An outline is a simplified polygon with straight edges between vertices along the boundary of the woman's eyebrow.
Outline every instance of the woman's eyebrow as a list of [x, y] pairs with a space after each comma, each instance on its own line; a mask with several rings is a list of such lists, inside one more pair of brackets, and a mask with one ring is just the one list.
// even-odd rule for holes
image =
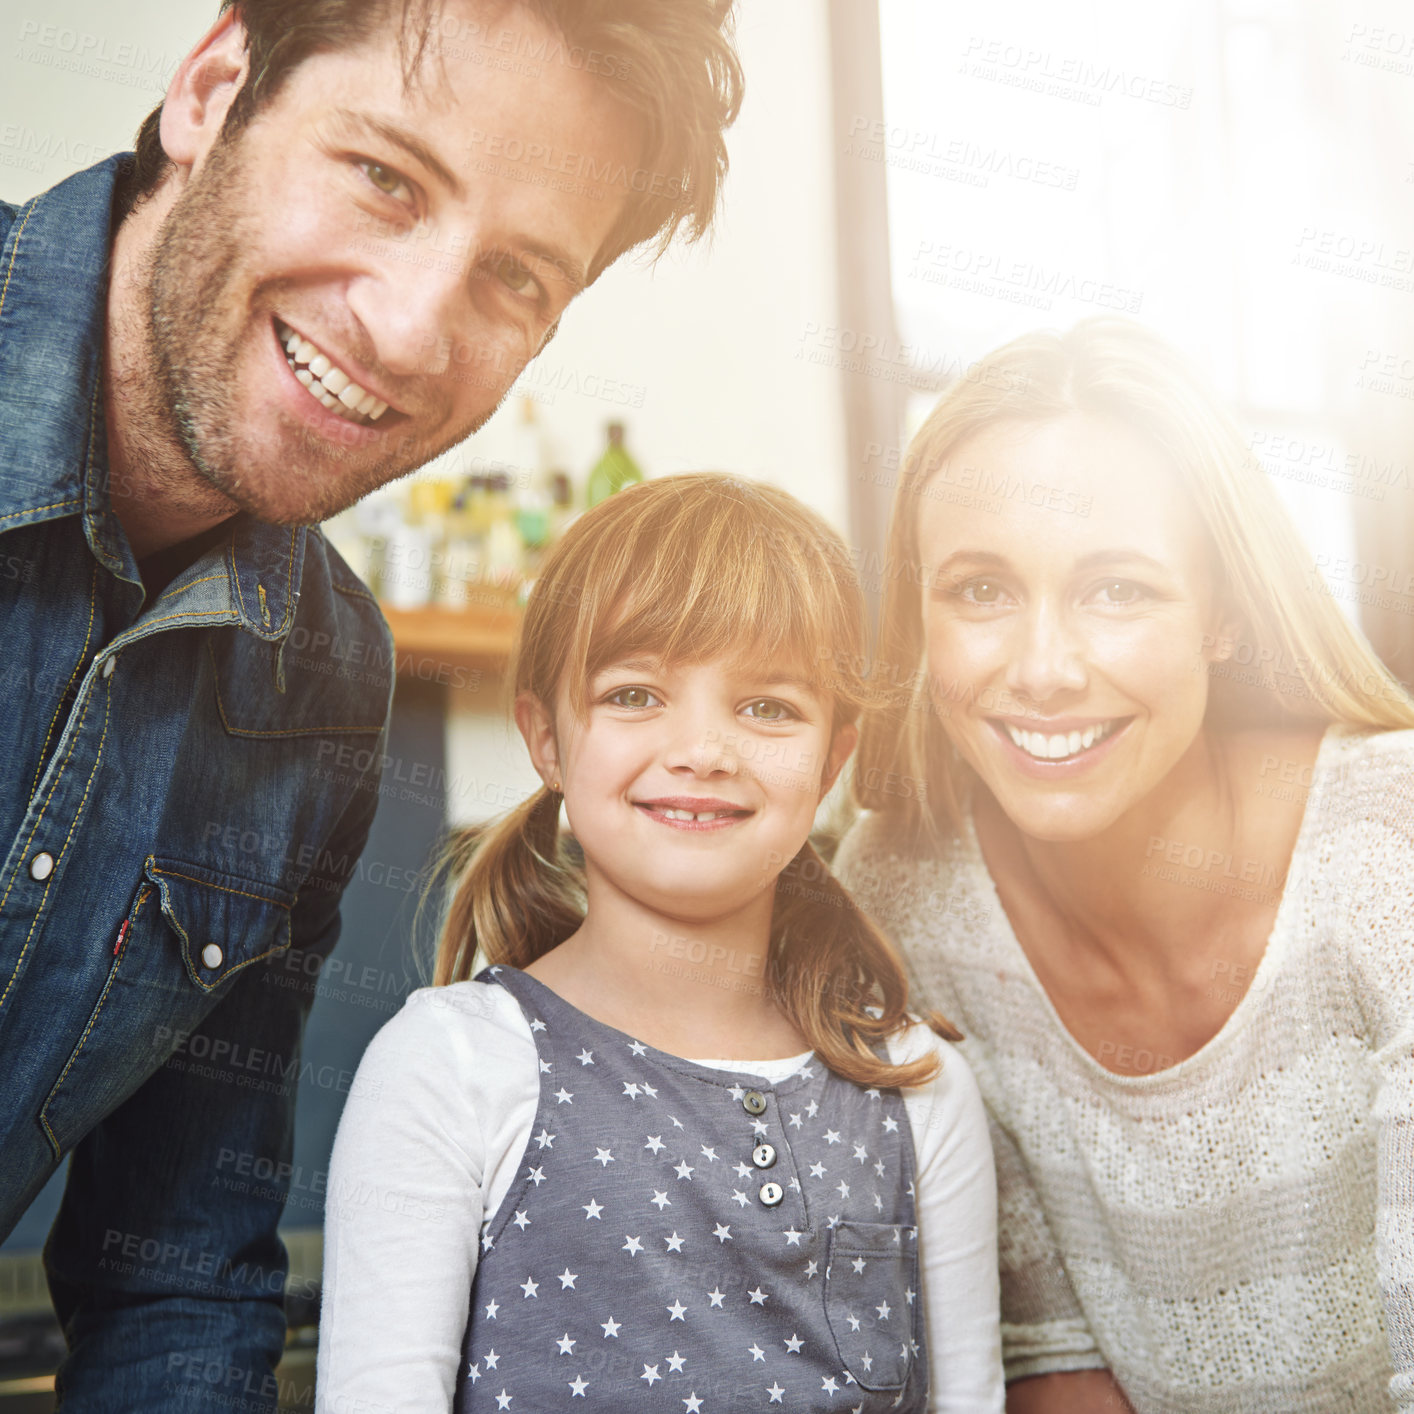
[[1143, 564], [1158, 572], [1171, 573], [1171, 567], [1136, 548], [1128, 547], [1117, 547], [1092, 552], [1076, 561], [1076, 568], [1080, 570], [1089, 569], [1102, 564], [1123, 562]]

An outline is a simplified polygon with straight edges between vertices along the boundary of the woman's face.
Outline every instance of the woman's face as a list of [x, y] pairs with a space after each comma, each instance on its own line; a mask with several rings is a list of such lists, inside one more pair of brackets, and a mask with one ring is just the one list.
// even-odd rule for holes
[[1207, 704], [1207, 664], [1230, 629], [1218, 624], [1205, 534], [1180, 480], [1158, 451], [1117, 422], [1078, 413], [1049, 423], [1004, 422], [968, 438], [933, 474], [917, 498], [924, 629], [934, 705], [952, 742], [1023, 834], [1048, 841], [1081, 840], [1100, 834], [1156, 789], [1196, 741]]

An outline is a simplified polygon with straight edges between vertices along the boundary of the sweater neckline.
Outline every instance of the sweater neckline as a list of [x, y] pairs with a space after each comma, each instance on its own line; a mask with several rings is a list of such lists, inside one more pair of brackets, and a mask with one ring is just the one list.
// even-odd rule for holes
[[995, 935], [1001, 938], [1023, 978], [1039, 998], [1049, 1023], [1082, 1069], [1093, 1078], [1126, 1090], [1160, 1089], [1177, 1080], [1187, 1080], [1221, 1054], [1247, 1022], [1248, 1016], [1259, 1004], [1285, 959], [1290, 932], [1289, 920], [1308, 881], [1311, 836], [1316, 828], [1317, 810], [1313, 808], [1322, 792], [1333, 759], [1348, 734], [1332, 722], [1323, 734], [1312, 769], [1311, 780], [1278, 907], [1259, 962], [1245, 992], [1219, 1028], [1200, 1048], [1172, 1066], [1142, 1075], [1121, 1075], [1103, 1066], [1080, 1043], [1065, 1024], [1015, 934], [982, 851], [971, 809], [963, 811], [962, 843], [966, 859], [984, 899]]

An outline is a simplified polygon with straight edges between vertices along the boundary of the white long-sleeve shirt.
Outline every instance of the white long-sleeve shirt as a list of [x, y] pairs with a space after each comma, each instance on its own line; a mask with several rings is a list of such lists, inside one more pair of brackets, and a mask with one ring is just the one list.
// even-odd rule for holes
[[[510, 1186], [531, 1134], [540, 1088], [537, 1054], [528, 1023], [516, 999], [500, 987], [463, 983], [415, 992], [367, 1048], [341, 1121], [332, 1157], [325, 1223], [325, 1266], [317, 1383], [320, 1414], [434, 1414], [451, 1409], [481, 1237]], [[888, 1045], [895, 1063], [934, 1051], [943, 1067], [934, 1082], [905, 1093], [917, 1164], [917, 1225], [929, 1346], [930, 1414], [998, 1414], [1003, 1405], [998, 1306], [995, 1181], [985, 1113], [970, 1069], [958, 1050], [915, 1025]], [[696, 1060], [696, 1064], [754, 1074], [775, 1085], [800, 1069], [809, 1056], [774, 1061]]]

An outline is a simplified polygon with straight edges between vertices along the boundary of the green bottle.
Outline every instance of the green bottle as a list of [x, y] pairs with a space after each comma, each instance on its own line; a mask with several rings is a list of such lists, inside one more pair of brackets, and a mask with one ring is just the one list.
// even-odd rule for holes
[[589, 474], [586, 493], [587, 507], [592, 507], [629, 485], [643, 481], [643, 474], [624, 446], [624, 425], [618, 421], [607, 424], [608, 447]]

